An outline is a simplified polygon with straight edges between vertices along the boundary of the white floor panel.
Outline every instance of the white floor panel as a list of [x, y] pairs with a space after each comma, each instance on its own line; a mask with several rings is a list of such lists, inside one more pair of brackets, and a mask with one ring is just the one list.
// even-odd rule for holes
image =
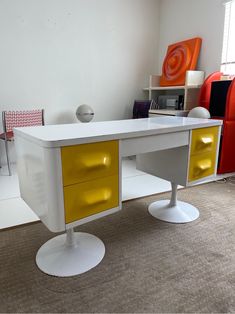
[[172, 190], [171, 189], [171, 185], [169, 182], [151, 175], [145, 174], [146, 175], [141, 175], [133, 177], [123, 177], [122, 182], [122, 200], [124, 201], [133, 199], [145, 196]]
[[39, 220], [37, 216], [34, 213], [26, 204], [21, 198], [12, 198], [6, 200], [0, 201], [0, 229], [6, 228], [26, 223], [33, 222]]
[[16, 171], [16, 165], [14, 164], [11, 165], [12, 174], [10, 177], [8, 174], [8, 170], [7, 166], [2, 166], [2, 168], [0, 168], [0, 200], [1, 200], [18, 197], [20, 196], [19, 188], [18, 177]]

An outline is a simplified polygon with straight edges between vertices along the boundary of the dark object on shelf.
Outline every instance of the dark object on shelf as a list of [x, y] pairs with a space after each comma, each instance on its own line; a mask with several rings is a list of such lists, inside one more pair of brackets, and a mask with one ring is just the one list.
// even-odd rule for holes
[[183, 95], [161, 95], [159, 96], [158, 97], [158, 109], [179, 110], [181, 110], [183, 109], [184, 97]]
[[150, 108], [151, 102], [153, 101], [149, 100], [136, 100], [134, 101], [133, 112], [133, 119], [144, 118], [148, 118], [148, 112]]

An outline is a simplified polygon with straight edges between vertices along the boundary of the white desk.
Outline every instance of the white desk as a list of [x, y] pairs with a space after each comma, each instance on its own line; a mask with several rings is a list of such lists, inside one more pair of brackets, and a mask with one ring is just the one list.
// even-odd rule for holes
[[172, 182], [172, 200], [150, 205], [149, 210], [152, 215], [162, 220], [177, 223], [183, 223], [191, 221], [197, 218], [199, 214], [198, 210], [189, 204], [177, 201], [177, 184], [189, 186], [216, 174], [221, 121], [174, 117], [160, 117], [147, 119], [112, 121], [83, 124], [51, 125], [40, 127], [18, 128], [14, 130], [16, 146], [18, 170], [21, 196], [51, 232], [66, 231], [66, 234], [55, 237], [43, 245], [38, 252], [36, 262], [40, 269], [49, 274], [59, 276], [69, 276], [82, 273], [96, 266], [102, 259], [105, 253], [105, 248], [103, 242], [94, 236], [83, 233], [73, 233], [73, 227], [113, 213], [121, 209], [121, 157], [138, 154], [137, 164], [140, 169]]

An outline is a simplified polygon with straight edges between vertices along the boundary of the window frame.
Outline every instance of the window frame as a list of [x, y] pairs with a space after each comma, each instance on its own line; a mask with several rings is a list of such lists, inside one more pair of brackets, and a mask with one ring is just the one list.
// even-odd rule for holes
[[235, 35], [235, 0], [229, 0], [224, 3], [225, 9], [224, 31], [223, 38], [223, 44], [221, 62], [221, 72], [222, 72], [226, 75], [235, 75], [235, 40], [233, 44], [232, 39]]

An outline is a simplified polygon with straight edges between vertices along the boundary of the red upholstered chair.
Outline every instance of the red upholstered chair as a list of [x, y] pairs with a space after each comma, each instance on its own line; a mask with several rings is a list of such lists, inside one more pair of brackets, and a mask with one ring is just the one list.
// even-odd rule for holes
[[[218, 173], [220, 174], [224, 173], [235, 172], [235, 79], [233, 79], [227, 91], [226, 98], [225, 107], [225, 111], [224, 116], [212, 116], [212, 118], [219, 119], [223, 119], [223, 127], [220, 146], [220, 153], [218, 167]], [[204, 107], [210, 111], [210, 106], [211, 92], [212, 82], [220, 80], [220, 76], [224, 74], [220, 72], [215, 72], [210, 75], [205, 81], [201, 89], [199, 97], [199, 106]]]
[[3, 111], [2, 114], [3, 133], [1, 134], [0, 135], [0, 139], [4, 140], [5, 144], [6, 155], [8, 167], [9, 175], [11, 175], [11, 171], [9, 158], [8, 147], [8, 142], [14, 140], [14, 137], [13, 128], [18, 127], [35, 126], [44, 125], [44, 111], [43, 109], [41, 110], [36, 110], [14, 111]]

